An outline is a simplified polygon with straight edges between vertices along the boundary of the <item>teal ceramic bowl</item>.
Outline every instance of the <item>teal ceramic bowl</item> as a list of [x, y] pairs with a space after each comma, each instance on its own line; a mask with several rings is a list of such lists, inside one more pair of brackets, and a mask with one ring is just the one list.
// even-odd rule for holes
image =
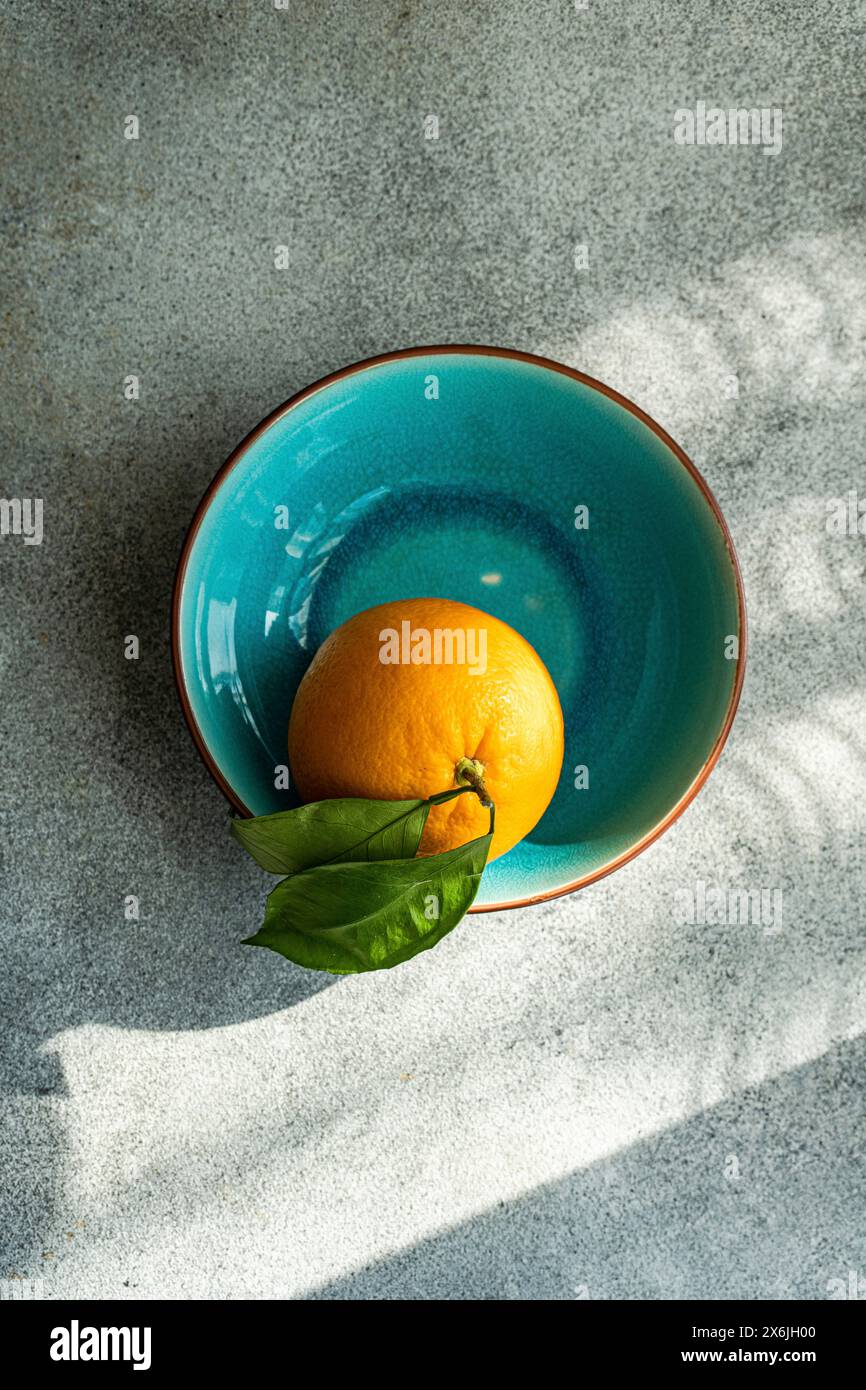
[[558, 688], [565, 721], [565, 759], [556, 796], [534, 832], [485, 871], [475, 909], [525, 905], [574, 890], [619, 867], [652, 842], [686, 807], [710, 773], [730, 728], [744, 677], [745, 601], [731, 538], [716, 502], [693, 465], [659, 426], [615, 391], [565, 366], [523, 353], [480, 347], [435, 347], [398, 352], [347, 368], [303, 391], [255, 429], [221, 469], [198, 508], [180, 559], [173, 605], [173, 653], [181, 703], [197, 745], [220, 787], [240, 814], [262, 814], [296, 805], [292, 792], [276, 788], [275, 769], [287, 763], [286, 732], [294, 692], [319, 645], [332, 629], [360, 610], [389, 600], [425, 596], [453, 598], [488, 611], [518, 629], [541, 655]]

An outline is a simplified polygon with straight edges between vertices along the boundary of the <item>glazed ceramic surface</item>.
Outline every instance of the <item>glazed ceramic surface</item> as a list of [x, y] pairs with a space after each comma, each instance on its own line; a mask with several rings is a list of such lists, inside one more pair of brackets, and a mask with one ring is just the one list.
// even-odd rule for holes
[[278, 411], [235, 452], [200, 506], [179, 567], [173, 631], [178, 682], [188, 720], [211, 769], [237, 807], [257, 815], [296, 805], [293, 793], [275, 789], [275, 768], [287, 762], [286, 731], [295, 689], [318, 646], [333, 628], [358, 611], [387, 600], [428, 595], [457, 599], [495, 614], [521, 632], [542, 656], [557, 686], [565, 718], [565, 759], [555, 799], [534, 832], [486, 871], [476, 905], [516, 904], [569, 890], [623, 863], [670, 823], [707, 775], [731, 723], [742, 678], [744, 613], [738, 570], [724, 525], [706, 486], [664, 433], [607, 388], [542, 359], [471, 348], [421, 350], [359, 365], [312, 388]]

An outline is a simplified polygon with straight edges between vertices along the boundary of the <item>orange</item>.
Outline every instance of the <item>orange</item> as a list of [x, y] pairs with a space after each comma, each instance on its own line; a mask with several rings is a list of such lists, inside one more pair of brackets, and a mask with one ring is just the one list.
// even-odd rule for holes
[[[438, 598], [419, 598], [385, 604], [360, 612], [332, 632], [321, 646], [298, 688], [289, 724], [289, 758], [296, 785], [306, 802], [344, 796], [396, 800], [426, 797], [455, 787], [470, 761], [495, 805], [495, 829], [489, 860], [502, 855], [534, 828], [555, 793], [563, 758], [563, 720], [556, 689], [544, 664], [529, 643], [507, 624], [469, 605]], [[418, 853], [441, 853], [489, 831], [489, 812], [472, 791], [431, 810]]]

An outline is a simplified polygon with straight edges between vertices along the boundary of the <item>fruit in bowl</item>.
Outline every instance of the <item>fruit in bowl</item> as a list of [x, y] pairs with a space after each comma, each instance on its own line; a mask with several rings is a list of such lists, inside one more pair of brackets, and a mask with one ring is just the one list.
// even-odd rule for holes
[[[454, 346], [405, 349], [349, 366], [301, 391], [260, 423], [226, 461], [199, 504], [180, 557], [172, 613], [172, 651], [182, 709], [205, 763], [239, 818], [236, 831], [288, 885], [278, 885], [269, 912], [292, 899], [295, 942], [322, 907], [298, 910], [299, 894], [336, 886], [341, 861], [350, 901], [371, 881], [377, 853], [430, 874], [447, 854], [474, 866], [486, 835], [480, 883], [461, 875], [459, 900], [471, 899], [471, 913], [521, 908], [585, 888], [645, 851], [692, 804], [719, 757], [732, 725], [743, 683], [747, 637], [744, 593], [730, 532], [704, 478], [664, 429], [610, 387], [572, 368], [507, 348]], [[421, 684], [461, 676], [467, 710], [477, 710], [497, 657], [493, 625], [470, 622], [395, 616], [375, 632], [383, 680], [420, 682], [411, 717], [389, 722], [388, 699], [361, 695], [355, 673], [313, 742], [293, 750], [290, 780], [285, 736], [294, 700], [319, 649], [372, 607], [410, 601], [412, 595], [447, 596], [509, 624], [544, 659], [565, 719], [565, 751], [553, 798], [533, 829], [557, 755], [523, 759], [519, 778], [501, 774], [519, 745], [500, 741], [497, 757], [470, 722], [454, 747], [443, 721], [451, 705], [423, 699]], [[477, 790], [487, 777], [496, 807], [492, 834]], [[372, 968], [369, 960], [332, 956], [323, 968]], [[346, 749], [340, 731], [356, 720], [360, 738]], [[364, 854], [369, 866], [353, 876], [345, 857]], [[342, 821], [346, 837], [322, 856]], [[506, 701], [491, 728], [508, 728]], [[535, 715], [531, 709], [518, 732], [528, 738]], [[434, 377], [441, 389], [434, 402], [424, 388]], [[299, 792], [324, 799], [299, 806]], [[404, 752], [412, 778], [399, 771]]]
[[[557, 693], [548, 671], [529, 643], [509, 625], [471, 606], [433, 597], [377, 605], [342, 624], [324, 641], [297, 690], [289, 727], [289, 759], [295, 783], [305, 801], [348, 796], [391, 800], [431, 796], [463, 781], [480, 781], [496, 808], [496, 823], [488, 863], [502, 855], [534, 828], [553, 797], [563, 761], [563, 718]], [[483, 832], [488, 817], [478, 797], [463, 797], [431, 810], [420, 844], [420, 854], [440, 854]]]
[[266, 869], [287, 874], [269, 898], [263, 927], [249, 943], [273, 948], [301, 965], [344, 973], [391, 967], [436, 944], [457, 924], [472, 903], [485, 864], [508, 851], [536, 826], [555, 793], [563, 761], [563, 717], [554, 683], [537, 653], [515, 629], [475, 607], [439, 598], [418, 598], [378, 605], [354, 616], [326, 637], [297, 689], [289, 725], [288, 746], [293, 778], [307, 804], [300, 809], [233, 823], [235, 834]]

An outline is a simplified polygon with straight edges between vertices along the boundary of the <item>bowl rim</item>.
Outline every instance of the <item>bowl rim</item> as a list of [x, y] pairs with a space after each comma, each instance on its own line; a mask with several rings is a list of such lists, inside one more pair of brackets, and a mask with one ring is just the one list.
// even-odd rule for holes
[[563, 375], [607, 397], [645, 424], [664, 444], [697, 484], [719, 527], [732, 566], [737, 596], [739, 643], [736, 674], [724, 720], [706, 760], [688, 788], [664, 817], [633, 845], [607, 863], [561, 887], [504, 902], [471, 905], [469, 913], [497, 912], [530, 906], [566, 896], [604, 878], [637, 857], [666, 832], [696, 798], [719, 759], [729, 735], [738, 708], [745, 677], [748, 642], [747, 612], [742, 574], [730, 530], [716, 498], [700, 471], [673, 438], [649, 415], [621, 393], [588, 374], [550, 358], [517, 349], [475, 344], [440, 344], [399, 349], [362, 359], [328, 374], [298, 391], [264, 418], [239, 443], [218, 470], [200, 499], [184, 539], [176, 569], [171, 604], [170, 639], [173, 675], [184, 719], [203, 763], [235, 812], [247, 819], [253, 815], [235, 793], [209, 751], [193, 711], [184, 680], [180, 644], [180, 610], [189, 559], [202, 522], [214, 498], [228, 476], [257, 439], [287, 413], [318, 392], [351, 375], [395, 361], [431, 355], [467, 355], [486, 356], [525, 362]]

